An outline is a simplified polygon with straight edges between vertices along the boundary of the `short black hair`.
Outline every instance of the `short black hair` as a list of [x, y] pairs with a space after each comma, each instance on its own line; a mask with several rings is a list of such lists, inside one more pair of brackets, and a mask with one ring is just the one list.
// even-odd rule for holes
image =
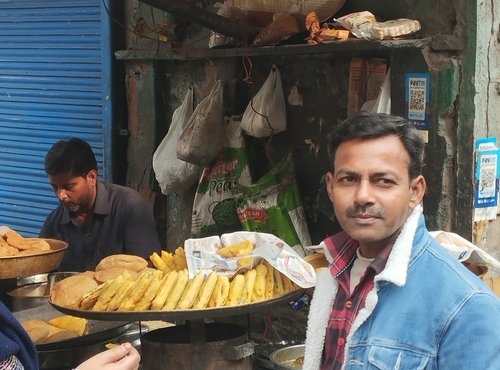
[[361, 140], [377, 138], [393, 135], [398, 136], [410, 157], [409, 170], [409, 178], [413, 179], [421, 174], [424, 165], [425, 149], [425, 144], [420, 134], [413, 124], [403, 118], [398, 116], [380, 113], [362, 112], [353, 117], [345, 120], [333, 128], [328, 138], [328, 152], [331, 168], [333, 169], [336, 151], [342, 142], [357, 139]]
[[93, 169], [97, 170], [97, 162], [93, 151], [87, 142], [78, 138], [71, 138], [66, 140], [61, 140], [55, 143], [46, 154], [45, 159], [45, 171], [49, 176], [53, 176], [61, 174], [67, 174], [73, 176], [85, 176], [89, 171]]

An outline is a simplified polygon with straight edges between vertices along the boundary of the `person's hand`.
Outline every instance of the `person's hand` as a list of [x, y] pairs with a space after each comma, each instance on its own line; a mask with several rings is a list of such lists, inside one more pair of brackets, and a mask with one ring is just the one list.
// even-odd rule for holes
[[78, 366], [76, 370], [136, 370], [139, 368], [140, 356], [137, 350], [129, 343], [124, 343], [119, 346], [99, 353], [93, 356]]

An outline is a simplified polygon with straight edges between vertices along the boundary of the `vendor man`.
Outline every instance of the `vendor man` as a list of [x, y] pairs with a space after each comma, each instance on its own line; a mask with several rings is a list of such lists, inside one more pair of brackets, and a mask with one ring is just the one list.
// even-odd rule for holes
[[304, 370], [420, 369], [447, 370], [500, 370], [500, 301], [488, 287], [434, 240], [427, 230], [422, 212], [421, 202], [426, 190], [426, 182], [421, 173], [424, 156], [424, 142], [416, 129], [402, 117], [372, 113], [361, 113], [335, 127], [329, 142], [331, 166], [326, 176], [327, 189], [337, 219], [344, 231], [327, 238], [322, 244], [330, 267], [319, 272], [308, 317]]
[[56, 142], [45, 156], [45, 170], [54, 192], [60, 201], [60, 205], [48, 215], [40, 232], [40, 237], [59, 239], [68, 242], [68, 248], [59, 267], [60, 271], [77, 271], [94, 270], [98, 262], [106, 256], [120, 253], [137, 255], [147, 259], [154, 251], [159, 252], [161, 248], [151, 207], [140, 193], [131, 188], [104, 182], [98, 180], [97, 161], [89, 144], [77, 137]]

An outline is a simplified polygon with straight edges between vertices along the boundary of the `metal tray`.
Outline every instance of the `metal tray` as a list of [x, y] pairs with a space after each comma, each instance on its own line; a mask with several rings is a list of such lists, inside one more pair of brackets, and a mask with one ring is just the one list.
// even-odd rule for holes
[[124, 311], [120, 312], [114, 311], [100, 311], [82, 310], [69, 308], [58, 305], [49, 300], [49, 303], [56, 309], [67, 314], [84, 318], [97, 320], [136, 321], [161, 320], [166, 321], [189, 320], [193, 320], [209, 318], [218, 318], [230, 316], [239, 315], [265, 310], [274, 305], [293, 301], [300, 297], [306, 290], [301, 288], [290, 292], [283, 296], [255, 303], [227, 307], [185, 310], [157, 311]]
[[[126, 331], [132, 324], [131, 320], [118, 321], [116, 320], [110, 321], [92, 320], [88, 320], [85, 334], [81, 336], [61, 341], [54, 342], [36, 345], [37, 350], [42, 351], [63, 349], [98, 343], [118, 336]], [[17, 320], [21, 322], [32, 319], [44, 321], [47, 321], [55, 317], [61, 316], [61, 312], [55, 309], [50, 304], [46, 304], [35, 308], [14, 312], [13, 313]]]

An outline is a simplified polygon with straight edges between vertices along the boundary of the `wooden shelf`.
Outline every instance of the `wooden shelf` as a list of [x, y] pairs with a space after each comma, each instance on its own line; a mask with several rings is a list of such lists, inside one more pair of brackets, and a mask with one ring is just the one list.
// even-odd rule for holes
[[265, 56], [301, 55], [322, 54], [364, 52], [414, 48], [423, 49], [429, 44], [429, 39], [423, 38], [421, 39], [389, 40], [381, 41], [371, 41], [359, 39], [340, 40], [329, 43], [314, 45], [309, 45], [305, 44], [241, 48], [199, 49], [193, 48], [187, 48], [165, 49], [156, 51], [148, 50], [120, 50], [115, 52], [115, 55], [118, 60], [193, 60], [207, 58], [225, 58], [249, 56], [257, 57]]

